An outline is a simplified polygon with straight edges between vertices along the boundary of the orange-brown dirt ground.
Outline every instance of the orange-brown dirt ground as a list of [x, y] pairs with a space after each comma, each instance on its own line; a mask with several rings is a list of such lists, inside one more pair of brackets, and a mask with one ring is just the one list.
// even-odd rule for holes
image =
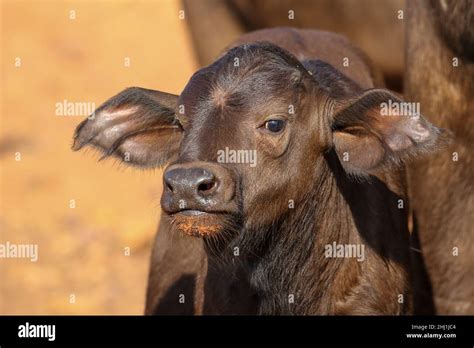
[[[92, 150], [77, 152], [70, 151], [74, 129], [85, 116], [56, 116], [56, 103], [66, 100], [72, 102], [94, 102], [96, 106], [126, 87], [139, 86], [178, 94], [197, 66], [185, 20], [179, 20], [180, 2], [173, 0], [139, 1], [1, 1], [1, 50], [0, 189], [0, 242], [38, 244], [39, 258], [36, 263], [26, 259], [0, 259], [0, 314], [139, 314], [143, 311], [150, 250], [160, 213], [161, 170], [146, 171], [127, 168], [112, 161], [97, 162], [99, 155]], [[70, 200], [75, 200], [76, 208], [70, 208]], [[130, 67], [125, 66], [126, 57], [130, 57]], [[75, 11], [76, 19], [70, 19], [71, 11]], [[21, 160], [16, 162], [16, 153], [21, 153]], [[130, 256], [125, 255], [126, 247], [130, 248]], [[18, 57], [22, 65], [15, 66]]]

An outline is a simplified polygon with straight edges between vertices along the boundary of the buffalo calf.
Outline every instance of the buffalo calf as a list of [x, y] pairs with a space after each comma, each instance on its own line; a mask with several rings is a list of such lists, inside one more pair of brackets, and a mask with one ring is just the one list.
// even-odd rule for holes
[[404, 162], [435, 149], [444, 134], [412, 109], [408, 110], [399, 96], [381, 87], [380, 76], [363, 53], [341, 36], [325, 32], [280, 28], [260, 31], [243, 36], [212, 64], [196, 72], [179, 96], [141, 88], [129, 88], [108, 100], [96, 111], [95, 116], [78, 125], [73, 146], [75, 150], [90, 145], [129, 164], [144, 167], [168, 165], [163, 175], [162, 218], [152, 257], [146, 314], [409, 314], [412, 309], [409, 254], [408, 205], [405, 189]]

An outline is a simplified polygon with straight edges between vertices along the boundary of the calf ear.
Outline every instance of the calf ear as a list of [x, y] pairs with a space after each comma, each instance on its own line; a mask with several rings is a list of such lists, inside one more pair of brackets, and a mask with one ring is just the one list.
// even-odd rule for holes
[[169, 161], [177, 152], [181, 141], [182, 129], [175, 116], [174, 110], [178, 96], [148, 89], [133, 87], [124, 90], [101, 105], [89, 118], [85, 120], [76, 128], [72, 149], [76, 151], [89, 144], [104, 153], [101, 159], [111, 156], [121, 159], [125, 163], [145, 167], [159, 167]]
[[434, 151], [441, 141], [448, 138], [447, 131], [437, 128], [420, 115], [418, 104], [405, 103], [396, 95], [388, 90], [378, 89], [373, 89], [365, 92], [357, 98], [340, 102], [336, 104], [332, 125], [334, 146], [342, 164], [347, 171], [353, 174], [368, 174], [370, 171], [393, 165], [399, 165], [409, 158], [418, 156], [422, 153]]

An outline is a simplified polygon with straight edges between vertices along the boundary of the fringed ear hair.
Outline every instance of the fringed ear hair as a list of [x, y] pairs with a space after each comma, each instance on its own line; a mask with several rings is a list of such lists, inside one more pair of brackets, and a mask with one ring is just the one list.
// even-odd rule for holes
[[362, 175], [385, 166], [399, 165], [409, 158], [417, 156], [422, 153], [431, 152], [437, 149], [438, 145], [449, 138], [449, 132], [436, 127], [425, 119], [420, 113], [419, 104], [405, 102], [392, 92], [382, 89], [373, 89], [364, 92], [358, 97], [339, 102], [335, 109], [332, 121], [333, 143], [339, 158], [346, 171], [353, 174]]
[[111, 156], [121, 159], [124, 163], [143, 167], [158, 167], [163, 165], [177, 153], [181, 139], [182, 129], [175, 115], [174, 109], [177, 102], [178, 96], [157, 91], [133, 87], [125, 90], [107, 101], [77, 127], [74, 136], [73, 150], [77, 151], [83, 147], [90, 145], [100, 150], [103, 154], [101, 159]]

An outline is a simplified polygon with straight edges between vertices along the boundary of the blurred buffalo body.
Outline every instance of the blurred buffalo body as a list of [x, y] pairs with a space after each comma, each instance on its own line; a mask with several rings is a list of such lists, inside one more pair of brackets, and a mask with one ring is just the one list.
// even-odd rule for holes
[[227, 45], [245, 32], [272, 27], [283, 26], [331, 31], [345, 35], [365, 52], [383, 72], [386, 84], [391, 89], [398, 91], [402, 90], [403, 73], [404, 17], [402, 20], [405, 3], [403, 0], [387, 0], [383, 1], [375, 0], [262, 0], [183, 0], [187, 22], [189, 23], [193, 42], [200, 65], [210, 64]]
[[[453, 131], [453, 142], [439, 154], [415, 163], [409, 167], [411, 193], [410, 197], [415, 211], [415, 227], [418, 231], [423, 255], [432, 287], [428, 286], [416, 302], [421, 308], [433, 294], [436, 313], [441, 314], [474, 314], [474, 110], [474, 2], [470, 0], [444, 1], [417, 0], [408, 2], [408, 14], [406, 58], [407, 69], [405, 82], [407, 99], [421, 104], [421, 111], [430, 121]], [[418, 309], [425, 313], [427, 307]]]

